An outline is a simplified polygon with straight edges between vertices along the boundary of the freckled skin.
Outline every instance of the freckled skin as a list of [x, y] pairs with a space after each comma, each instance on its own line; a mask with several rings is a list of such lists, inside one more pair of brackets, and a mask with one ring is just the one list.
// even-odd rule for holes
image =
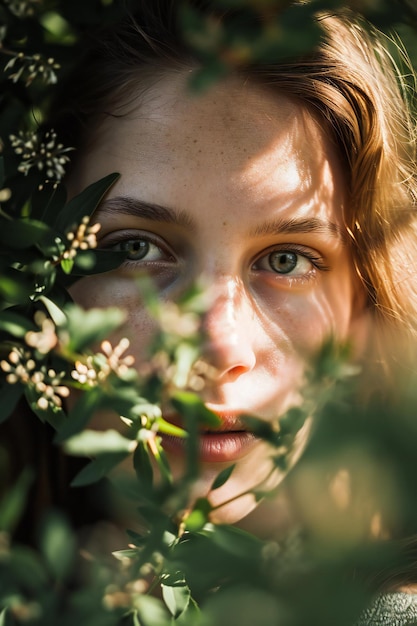
[[[151, 232], [168, 247], [175, 260], [131, 263], [128, 268], [80, 281], [72, 288], [74, 298], [85, 306], [121, 305], [128, 313], [128, 333], [137, 362], [141, 360], [153, 325], [137, 296], [133, 273], [145, 267], [156, 281], [162, 299], [175, 299], [184, 287], [196, 280], [208, 290], [211, 303], [204, 321], [209, 340], [204, 348], [205, 356], [219, 371], [215, 384], [204, 390], [204, 399], [213, 410], [255, 414], [270, 421], [298, 402], [304, 362], [330, 333], [346, 339], [361, 318], [363, 298], [354, 274], [349, 250], [343, 238], [343, 208], [347, 197], [342, 169], [326, 128], [306, 109], [284, 95], [230, 79], [201, 96], [187, 94], [183, 77], [175, 74], [150, 87], [147, 99], [137, 110], [122, 117], [108, 118], [102, 125], [90, 149], [81, 158], [70, 182], [74, 192], [114, 170], [123, 174], [110, 193], [110, 197], [126, 195], [184, 212], [193, 220], [193, 229], [115, 213], [103, 215], [101, 236], [104, 246], [116, 231]], [[209, 496], [216, 505], [264, 480], [270, 469], [269, 453], [264, 443], [258, 443], [239, 461], [230, 481]], [[251, 512], [255, 505], [250, 495], [218, 509], [217, 520], [232, 523], [246, 516], [247, 526], [261, 534], [271, 503], [260, 505], [258, 512]], [[313, 219], [332, 224], [342, 235], [337, 237], [329, 231], [255, 234], [265, 222]], [[301, 277], [277, 273], [268, 265], [271, 252], [277, 247], [282, 251], [287, 246], [290, 251], [294, 246], [304, 269]], [[204, 494], [223, 464], [205, 464], [200, 489]], [[320, 268], [308, 258], [308, 254], [320, 260]], [[268, 484], [274, 484], [280, 479], [275, 476]]]

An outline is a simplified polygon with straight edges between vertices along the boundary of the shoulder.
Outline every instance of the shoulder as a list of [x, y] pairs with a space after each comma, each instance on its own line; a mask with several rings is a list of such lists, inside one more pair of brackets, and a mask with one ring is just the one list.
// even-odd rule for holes
[[409, 626], [417, 624], [417, 594], [401, 592], [389, 593], [378, 596], [367, 610], [363, 612], [359, 620], [354, 626]]

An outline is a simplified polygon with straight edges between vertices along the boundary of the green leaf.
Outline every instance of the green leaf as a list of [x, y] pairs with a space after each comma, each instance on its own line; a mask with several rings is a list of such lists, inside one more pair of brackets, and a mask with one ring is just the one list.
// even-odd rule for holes
[[125, 319], [125, 313], [120, 309], [115, 307], [105, 309], [93, 308], [86, 311], [76, 305], [71, 305], [66, 308], [67, 317], [66, 328], [69, 338], [68, 351], [81, 352], [87, 348], [109, 336]]
[[166, 611], [164, 606], [160, 600], [143, 594], [138, 597], [136, 604], [140, 626], [172, 626], [170, 617]]
[[0, 312], [0, 329], [16, 337], [21, 338], [25, 336], [28, 331], [34, 331], [38, 330], [35, 324], [30, 320], [22, 315], [9, 310]]
[[67, 318], [65, 314], [59, 306], [53, 301], [45, 296], [41, 296], [39, 299], [45, 306], [51, 318], [56, 326], [62, 326], [66, 324]]
[[104, 431], [89, 430], [87, 429], [79, 434], [72, 437], [65, 442], [64, 447], [65, 451], [71, 455], [84, 456], [95, 456], [104, 453], [130, 453], [136, 448], [136, 442], [121, 435], [118, 431], [111, 429]]
[[125, 453], [112, 453], [108, 454], [103, 454], [93, 460], [78, 473], [71, 483], [71, 486], [76, 487], [85, 486], [97, 482], [107, 475], [109, 472], [126, 458], [129, 455]]
[[11, 384], [5, 383], [0, 389], [0, 423], [6, 420], [12, 413], [16, 407], [19, 401], [23, 394], [24, 388], [20, 383]]
[[83, 217], [91, 215], [97, 207], [104, 195], [119, 177], [119, 174], [113, 173], [92, 184], [75, 197], [61, 210], [56, 219], [55, 226], [57, 230], [64, 234], [76, 224], [80, 223]]
[[76, 540], [65, 517], [57, 512], [52, 512], [44, 519], [41, 527], [40, 542], [40, 548], [48, 567], [54, 578], [62, 581], [67, 578], [72, 568], [76, 551]]
[[182, 585], [170, 586], [163, 584], [161, 585], [162, 591], [162, 596], [164, 601], [172, 615], [176, 619], [185, 611], [189, 603], [191, 595], [190, 591], [187, 585]]
[[74, 261], [75, 260], [67, 258], [69, 259], [63, 259], [60, 263], [60, 265], [64, 273], [69, 274], [70, 274], [73, 268], [74, 264]]
[[16, 219], [10, 220], [0, 217], [0, 244], [8, 249], [12, 248], [18, 250], [27, 248], [43, 241], [45, 237], [51, 234], [49, 226], [40, 221], [29, 219]]
[[0, 530], [9, 532], [13, 531], [20, 519], [26, 505], [26, 501], [29, 488], [33, 481], [33, 472], [27, 467], [20, 475], [16, 482], [5, 495], [0, 503]]
[[143, 488], [147, 491], [152, 489], [153, 481], [153, 470], [147, 445], [143, 442], [139, 442], [134, 453], [133, 460], [134, 468], [138, 479]]
[[101, 407], [103, 399], [103, 395], [101, 391], [98, 387], [96, 387], [84, 392], [70, 411], [66, 420], [59, 429], [55, 439], [55, 443], [61, 443], [73, 436], [81, 432], [85, 427], [95, 412]]
[[236, 464], [234, 464], [226, 468], [218, 474], [212, 484], [211, 489], [211, 490], [215, 490], [219, 488], [226, 483], [236, 466]]
[[209, 426], [215, 428], [220, 426], [221, 422], [220, 418], [206, 407], [200, 397], [195, 393], [183, 391], [176, 391], [171, 400], [174, 407], [182, 416], [196, 421], [200, 425]]
[[35, 289], [33, 281], [27, 277], [24, 272], [11, 268], [6, 269], [8, 270], [4, 270], [0, 279], [0, 297], [10, 304], [27, 304]]
[[6, 608], [2, 610], [0, 614], [0, 626], [7, 626], [7, 608]]
[[196, 502], [192, 511], [186, 519], [185, 522], [185, 527], [188, 531], [192, 532], [196, 532], [202, 529], [206, 525], [209, 520], [209, 515], [212, 510], [212, 506], [207, 498], [198, 498]]
[[118, 268], [123, 262], [125, 260], [128, 253], [123, 251], [98, 250], [89, 250], [88, 253], [79, 253], [75, 258], [75, 266], [73, 270], [73, 276], [80, 276], [96, 274], [111, 271]]

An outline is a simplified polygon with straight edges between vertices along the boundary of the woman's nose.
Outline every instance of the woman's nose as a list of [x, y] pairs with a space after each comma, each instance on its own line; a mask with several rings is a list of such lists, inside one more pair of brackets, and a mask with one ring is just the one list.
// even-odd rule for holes
[[232, 382], [243, 374], [252, 370], [256, 362], [256, 355], [253, 342], [253, 313], [245, 295], [234, 280], [224, 281], [221, 285], [210, 288], [211, 303], [203, 319], [203, 327], [206, 337], [206, 341], [203, 347], [203, 358], [215, 368], [217, 382]]

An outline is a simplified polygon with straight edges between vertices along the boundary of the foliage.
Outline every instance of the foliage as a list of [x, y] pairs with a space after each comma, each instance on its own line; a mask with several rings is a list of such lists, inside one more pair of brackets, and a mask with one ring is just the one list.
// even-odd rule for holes
[[[202, 340], [199, 322], [205, 303], [201, 294], [191, 291], [179, 306], [161, 307], [144, 279], [137, 284], [161, 328], [152, 344], [146, 368], [136, 370], [127, 339], [108, 339], [124, 322], [123, 310], [115, 309], [83, 311], [73, 303], [67, 289], [80, 277], [116, 269], [125, 255], [96, 249], [94, 211], [117, 177], [116, 173], [96, 182], [68, 202], [62, 179], [72, 153], [51, 130], [43, 131], [42, 123], [56, 84], [71, 66], [80, 36], [93, 25], [117, 21], [125, 8], [122, 2], [5, 0], [0, 5], [0, 60], [2, 72], [0, 92], [0, 268], [0, 313], [1, 421], [12, 420], [17, 407], [26, 402], [36, 419], [55, 430], [55, 443], [68, 454], [89, 458], [72, 482], [77, 489], [106, 478], [119, 463], [128, 459], [134, 469], [129, 476], [113, 478], [115, 492], [136, 503], [140, 531], [128, 530], [128, 546], [111, 556], [104, 550], [78, 549], [79, 539], [69, 520], [55, 510], [47, 511], [37, 531], [37, 547], [15, 543], [12, 537], [24, 508], [34, 474], [26, 467], [16, 482], [6, 487], [0, 507], [0, 624], [67, 624], [155, 626], [173, 625], [217, 626], [229, 623], [270, 625], [329, 624], [352, 624], [373, 593], [377, 573], [390, 566], [407, 567], [409, 556], [394, 542], [368, 541], [369, 531], [387, 523], [393, 530], [416, 531], [415, 477], [415, 385], [403, 383], [403, 403], [394, 409], [375, 402], [365, 408], [352, 405], [353, 372], [347, 367], [343, 350], [328, 343], [311, 368], [303, 408], [290, 410], [277, 427], [247, 417], [251, 429], [270, 444], [276, 467], [284, 467], [296, 433], [308, 417], [315, 414], [315, 427], [306, 453], [289, 478], [304, 524], [282, 540], [263, 541], [230, 525], [215, 525], [210, 521], [211, 505], [204, 497], [189, 506], [191, 489], [198, 476], [198, 424], [216, 424], [217, 417], [206, 409], [197, 394], [206, 371], [202, 371], [198, 348]], [[411, 1], [320, 1], [294, 4], [286, 0], [216, 0], [220, 12], [231, 9], [228, 19], [212, 22], [203, 10], [184, 2], [179, 16], [185, 38], [204, 62], [194, 85], [204, 87], [239, 64], [299, 54], [313, 46], [320, 33], [311, 18], [315, 11], [347, 5], [359, 10], [383, 29], [401, 23], [407, 30], [416, 25], [417, 15]], [[185, 437], [187, 463], [181, 478], [174, 481], [161, 444], [161, 433]], [[94, 431], [88, 427], [93, 414], [103, 406], [121, 418], [121, 430]], [[184, 417], [185, 431], [164, 420], [162, 407], [170, 402]], [[213, 482], [213, 490], [227, 481], [234, 467], [222, 471]], [[65, 407], [71, 389], [77, 392], [77, 403]], [[7, 446], [0, 448], [0, 463], [7, 464]], [[342, 498], [333, 496], [335, 483], [342, 485]], [[356, 505], [371, 495], [368, 507]], [[275, 495], [259, 492], [257, 498]]]

